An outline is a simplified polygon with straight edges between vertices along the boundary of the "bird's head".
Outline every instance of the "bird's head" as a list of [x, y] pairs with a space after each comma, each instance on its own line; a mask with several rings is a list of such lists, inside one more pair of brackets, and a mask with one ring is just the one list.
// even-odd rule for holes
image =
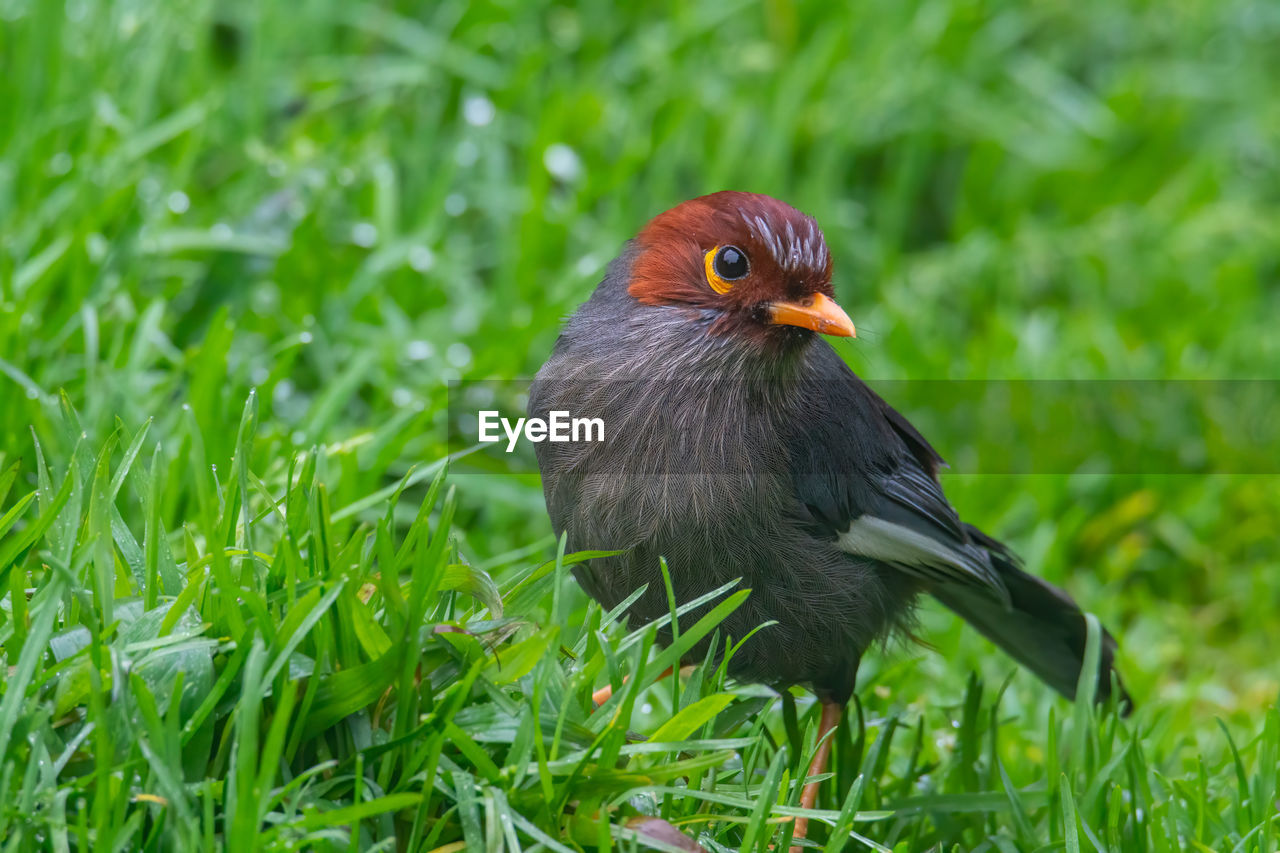
[[855, 326], [833, 299], [831, 256], [816, 220], [769, 196], [742, 192], [724, 191], [689, 200], [655, 217], [636, 237], [637, 250], [627, 290], [633, 299], [648, 305], [690, 308], [691, 321], [703, 325], [709, 335], [739, 335], [758, 341], [763, 345], [784, 346], [811, 340], [815, 333], [846, 337], [855, 336]]

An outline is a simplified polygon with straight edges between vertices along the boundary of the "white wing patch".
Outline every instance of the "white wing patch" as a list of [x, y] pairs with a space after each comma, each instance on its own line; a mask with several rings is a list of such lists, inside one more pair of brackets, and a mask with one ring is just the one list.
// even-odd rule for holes
[[871, 558], [900, 568], [925, 580], [955, 584], [976, 585], [992, 589], [1007, 600], [1007, 592], [980, 549], [961, 550], [904, 526], [870, 515], [863, 515], [853, 520], [848, 529], [838, 536], [837, 546], [846, 553]]

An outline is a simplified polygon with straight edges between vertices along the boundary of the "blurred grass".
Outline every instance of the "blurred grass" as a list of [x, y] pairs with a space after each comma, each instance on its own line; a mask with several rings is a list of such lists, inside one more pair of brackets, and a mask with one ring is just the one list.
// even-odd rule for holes
[[[626, 815], [660, 813], [716, 849], [782, 843], [787, 811], [760, 807], [804, 765], [767, 690], [722, 683], [712, 671], [591, 714], [589, 687], [640, 665], [645, 642], [626, 647], [558, 567], [492, 612], [483, 569], [511, 596], [519, 575], [555, 555], [536, 482], [453, 466], [453, 497], [426, 492], [444, 447], [445, 382], [530, 375], [549, 351], [561, 318], [589, 293], [607, 261], [647, 217], [689, 196], [727, 187], [773, 193], [819, 218], [837, 261], [837, 292], [861, 331], [849, 360], [868, 379], [1280, 379], [1280, 185], [1275, 141], [1280, 132], [1280, 6], [1263, 2], [806, 4], [405, 4], [0, 0], [0, 466], [0, 708], [0, 836], [6, 849], [260, 847], [397, 846], [582, 844], [628, 830]], [[1125, 670], [1142, 708], [1133, 723], [1091, 722], [1020, 673], [994, 702], [968, 675], [999, 685], [1013, 666], [939, 610], [926, 611], [924, 634], [941, 654], [901, 647], [867, 662], [862, 752], [846, 755], [824, 807], [848, 806], [858, 834], [902, 849], [1274, 849], [1277, 745], [1275, 649], [1280, 491], [1275, 477], [1205, 470], [1189, 475], [950, 475], [946, 487], [966, 518], [1010, 540], [1038, 572], [1064, 583], [1122, 637]], [[946, 457], [999, 453], [995, 436], [930, 433]], [[626, 741], [626, 731], [664, 729], [681, 744], [665, 751]]]

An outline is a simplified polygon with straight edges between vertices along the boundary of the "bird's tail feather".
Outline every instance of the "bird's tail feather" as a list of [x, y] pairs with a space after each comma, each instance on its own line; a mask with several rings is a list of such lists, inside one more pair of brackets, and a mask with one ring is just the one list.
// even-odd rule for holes
[[[991, 552], [992, 562], [1010, 594], [1010, 605], [972, 586], [945, 584], [930, 589], [933, 595], [1048, 684], [1069, 698], [1074, 698], [1085, 654], [1087, 623], [1079, 606], [1065, 591], [1022, 570], [1017, 560], [1002, 544], [969, 526], [972, 538]], [[1103, 629], [1096, 696], [1100, 703], [1108, 700], [1112, 691], [1112, 675], [1119, 691], [1118, 706], [1127, 713], [1133, 704], [1115, 669], [1116, 642], [1110, 633]]]

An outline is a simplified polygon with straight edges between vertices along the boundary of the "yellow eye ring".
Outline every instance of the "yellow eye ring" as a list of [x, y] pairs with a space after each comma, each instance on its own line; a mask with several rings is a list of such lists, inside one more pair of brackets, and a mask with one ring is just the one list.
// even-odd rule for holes
[[736, 246], [727, 245], [715, 247], [704, 255], [705, 274], [710, 287], [719, 294], [724, 294], [733, 288], [733, 282], [746, 276], [749, 271], [749, 264], [745, 253]]

